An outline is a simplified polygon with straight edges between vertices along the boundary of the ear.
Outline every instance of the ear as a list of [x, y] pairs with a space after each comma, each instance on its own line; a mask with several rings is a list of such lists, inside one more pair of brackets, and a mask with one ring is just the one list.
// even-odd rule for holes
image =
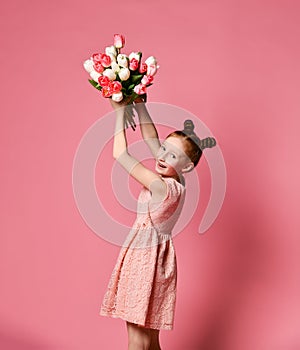
[[194, 169], [194, 165], [193, 162], [188, 162], [182, 169], [182, 173], [186, 173], [192, 171]]

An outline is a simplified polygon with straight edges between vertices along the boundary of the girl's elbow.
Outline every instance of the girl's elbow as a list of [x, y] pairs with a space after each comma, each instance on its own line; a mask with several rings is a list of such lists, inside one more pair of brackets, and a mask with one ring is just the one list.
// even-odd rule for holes
[[123, 152], [113, 152], [113, 158], [118, 161], [118, 159], [119, 161], [121, 156], [123, 157], [128, 153], [125, 151]]
[[116, 161], [118, 159], [121, 153], [120, 150], [119, 150], [115, 147], [114, 146], [113, 150], [112, 154], [113, 152], [113, 157]]
[[113, 153], [113, 156], [114, 160], [118, 160], [119, 156], [117, 153]]

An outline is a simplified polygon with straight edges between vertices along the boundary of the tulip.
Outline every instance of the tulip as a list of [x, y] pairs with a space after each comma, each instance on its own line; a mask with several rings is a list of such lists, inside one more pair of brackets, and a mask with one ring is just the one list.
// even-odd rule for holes
[[87, 59], [89, 60], [86, 60], [83, 64], [85, 70], [89, 73], [94, 70], [94, 61], [91, 59]]
[[98, 79], [99, 84], [101, 87], [108, 86], [110, 82], [109, 78], [106, 76], [101, 75]]
[[102, 54], [98, 53], [92, 55], [92, 59], [96, 62], [101, 62], [101, 58]]
[[123, 94], [120, 90], [120, 92], [114, 93], [112, 95], [112, 100], [116, 102], [120, 102], [123, 98]]
[[105, 97], [109, 97], [112, 96], [113, 92], [111, 87], [109, 84], [108, 86], [104, 86], [101, 91], [102, 91], [102, 95]]
[[114, 71], [111, 69], [106, 69], [103, 73], [103, 75], [108, 77], [110, 80], [114, 80], [116, 79], [116, 75]]
[[143, 85], [147, 85], [151, 84], [153, 80], [153, 76], [149, 75], [148, 77], [148, 75], [144, 75], [141, 81], [142, 86]]
[[146, 86], [142, 84], [139, 84], [134, 87], [134, 92], [138, 94], [139, 95], [145, 94], [146, 92]]
[[151, 56], [149, 57], [145, 60], [145, 63], [148, 65], [157, 65], [157, 61], [155, 57], [153, 56]]
[[116, 62], [116, 56], [112, 55], [113, 54], [108, 54], [109, 58], [110, 56], [111, 62]]
[[93, 68], [94, 66], [94, 71], [95, 69], [98, 73], [102, 73], [104, 70], [104, 68], [100, 62], [95, 62]]
[[119, 72], [118, 73], [119, 77], [122, 81], [126, 81], [130, 76], [130, 72], [128, 68], [121, 68]]
[[111, 64], [111, 68], [115, 73], [120, 71], [120, 67], [119, 66], [116, 62], [112, 62]]
[[127, 68], [128, 66], [127, 56], [123, 54], [119, 54], [117, 57], [117, 61], [119, 65], [120, 66], [124, 68]]
[[100, 60], [101, 63], [103, 67], [109, 67], [111, 64], [111, 60], [110, 56], [106, 55], [107, 54], [102, 54]]
[[112, 89], [113, 93], [117, 93], [121, 91], [122, 87], [122, 84], [118, 81], [112, 81], [111, 80], [110, 85]]
[[123, 46], [124, 48], [125, 42], [125, 37], [122, 35], [118, 34], [114, 34], [114, 46], [118, 49], [122, 48]]
[[91, 71], [93, 72], [90, 72], [90, 75], [93, 80], [98, 83], [98, 80], [101, 75], [101, 74], [95, 71]]
[[137, 61], [140, 61], [141, 54], [138, 52], [131, 52], [129, 56], [129, 60], [131, 61], [134, 57]]
[[130, 60], [129, 67], [129, 69], [133, 71], [137, 69], [139, 65], [139, 63], [137, 59], [133, 58]]
[[157, 67], [159, 66], [156, 65], [149, 65], [147, 68], [147, 75], [151, 76], [155, 75], [157, 71]]
[[141, 63], [143, 64], [140, 64], [139, 72], [141, 73], [145, 73], [147, 70], [147, 64], [145, 63]]
[[117, 51], [115, 47], [116, 46], [109, 46], [105, 48], [105, 52], [107, 56], [108, 55], [111, 56], [109, 55], [115, 56], [117, 55]]

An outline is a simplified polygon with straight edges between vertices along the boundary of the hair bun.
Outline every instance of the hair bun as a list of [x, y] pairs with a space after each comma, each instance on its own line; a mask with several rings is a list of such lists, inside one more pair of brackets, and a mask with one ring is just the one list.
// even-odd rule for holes
[[201, 150], [205, 149], [206, 148], [211, 148], [215, 146], [216, 146], [216, 140], [212, 137], [208, 137], [206, 138], [201, 140], [200, 145]]
[[194, 134], [194, 124], [192, 120], [185, 120], [184, 123], [184, 128], [183, 132], [187, 134], [188, 135]]

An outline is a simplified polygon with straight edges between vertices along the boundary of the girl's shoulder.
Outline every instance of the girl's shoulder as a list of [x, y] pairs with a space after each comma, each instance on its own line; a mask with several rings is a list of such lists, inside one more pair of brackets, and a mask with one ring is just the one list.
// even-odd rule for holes
[[177, 181], [177, 180], [172, 177], [164, 177], [160, 175], [161, 179], [163, 179], [165, 181], [170, 181], [170, 183], [174, 184], [176, 187], [177, 185], [184, 188], [185, 190], [185, 181], [183, 177], [181, 180], [182, 182]]
[[168, 195], [175, 196], [181, 195], [184, 191], [185, 193], [185, 186], [172, 177], [162, 177], [161, 175], [162, 180], [165, 181], [165, 182], [167, 186], [167, 198], [168, 196]]
[[[176, 200], [185, 194], [185, 186], [172, 177], [164, 177], [160, 175], [161, 179], [165, 182], [167, 189], [167, 191], [163, 201], [167, 201], [171, 199], [171, 197], [173, 202], [176, 197]], [[152, 196], [150, 190], [143, 186], [139, 195], [138, 200], [138, 201], [142, 201], [141, 202], [150, 200]]]

